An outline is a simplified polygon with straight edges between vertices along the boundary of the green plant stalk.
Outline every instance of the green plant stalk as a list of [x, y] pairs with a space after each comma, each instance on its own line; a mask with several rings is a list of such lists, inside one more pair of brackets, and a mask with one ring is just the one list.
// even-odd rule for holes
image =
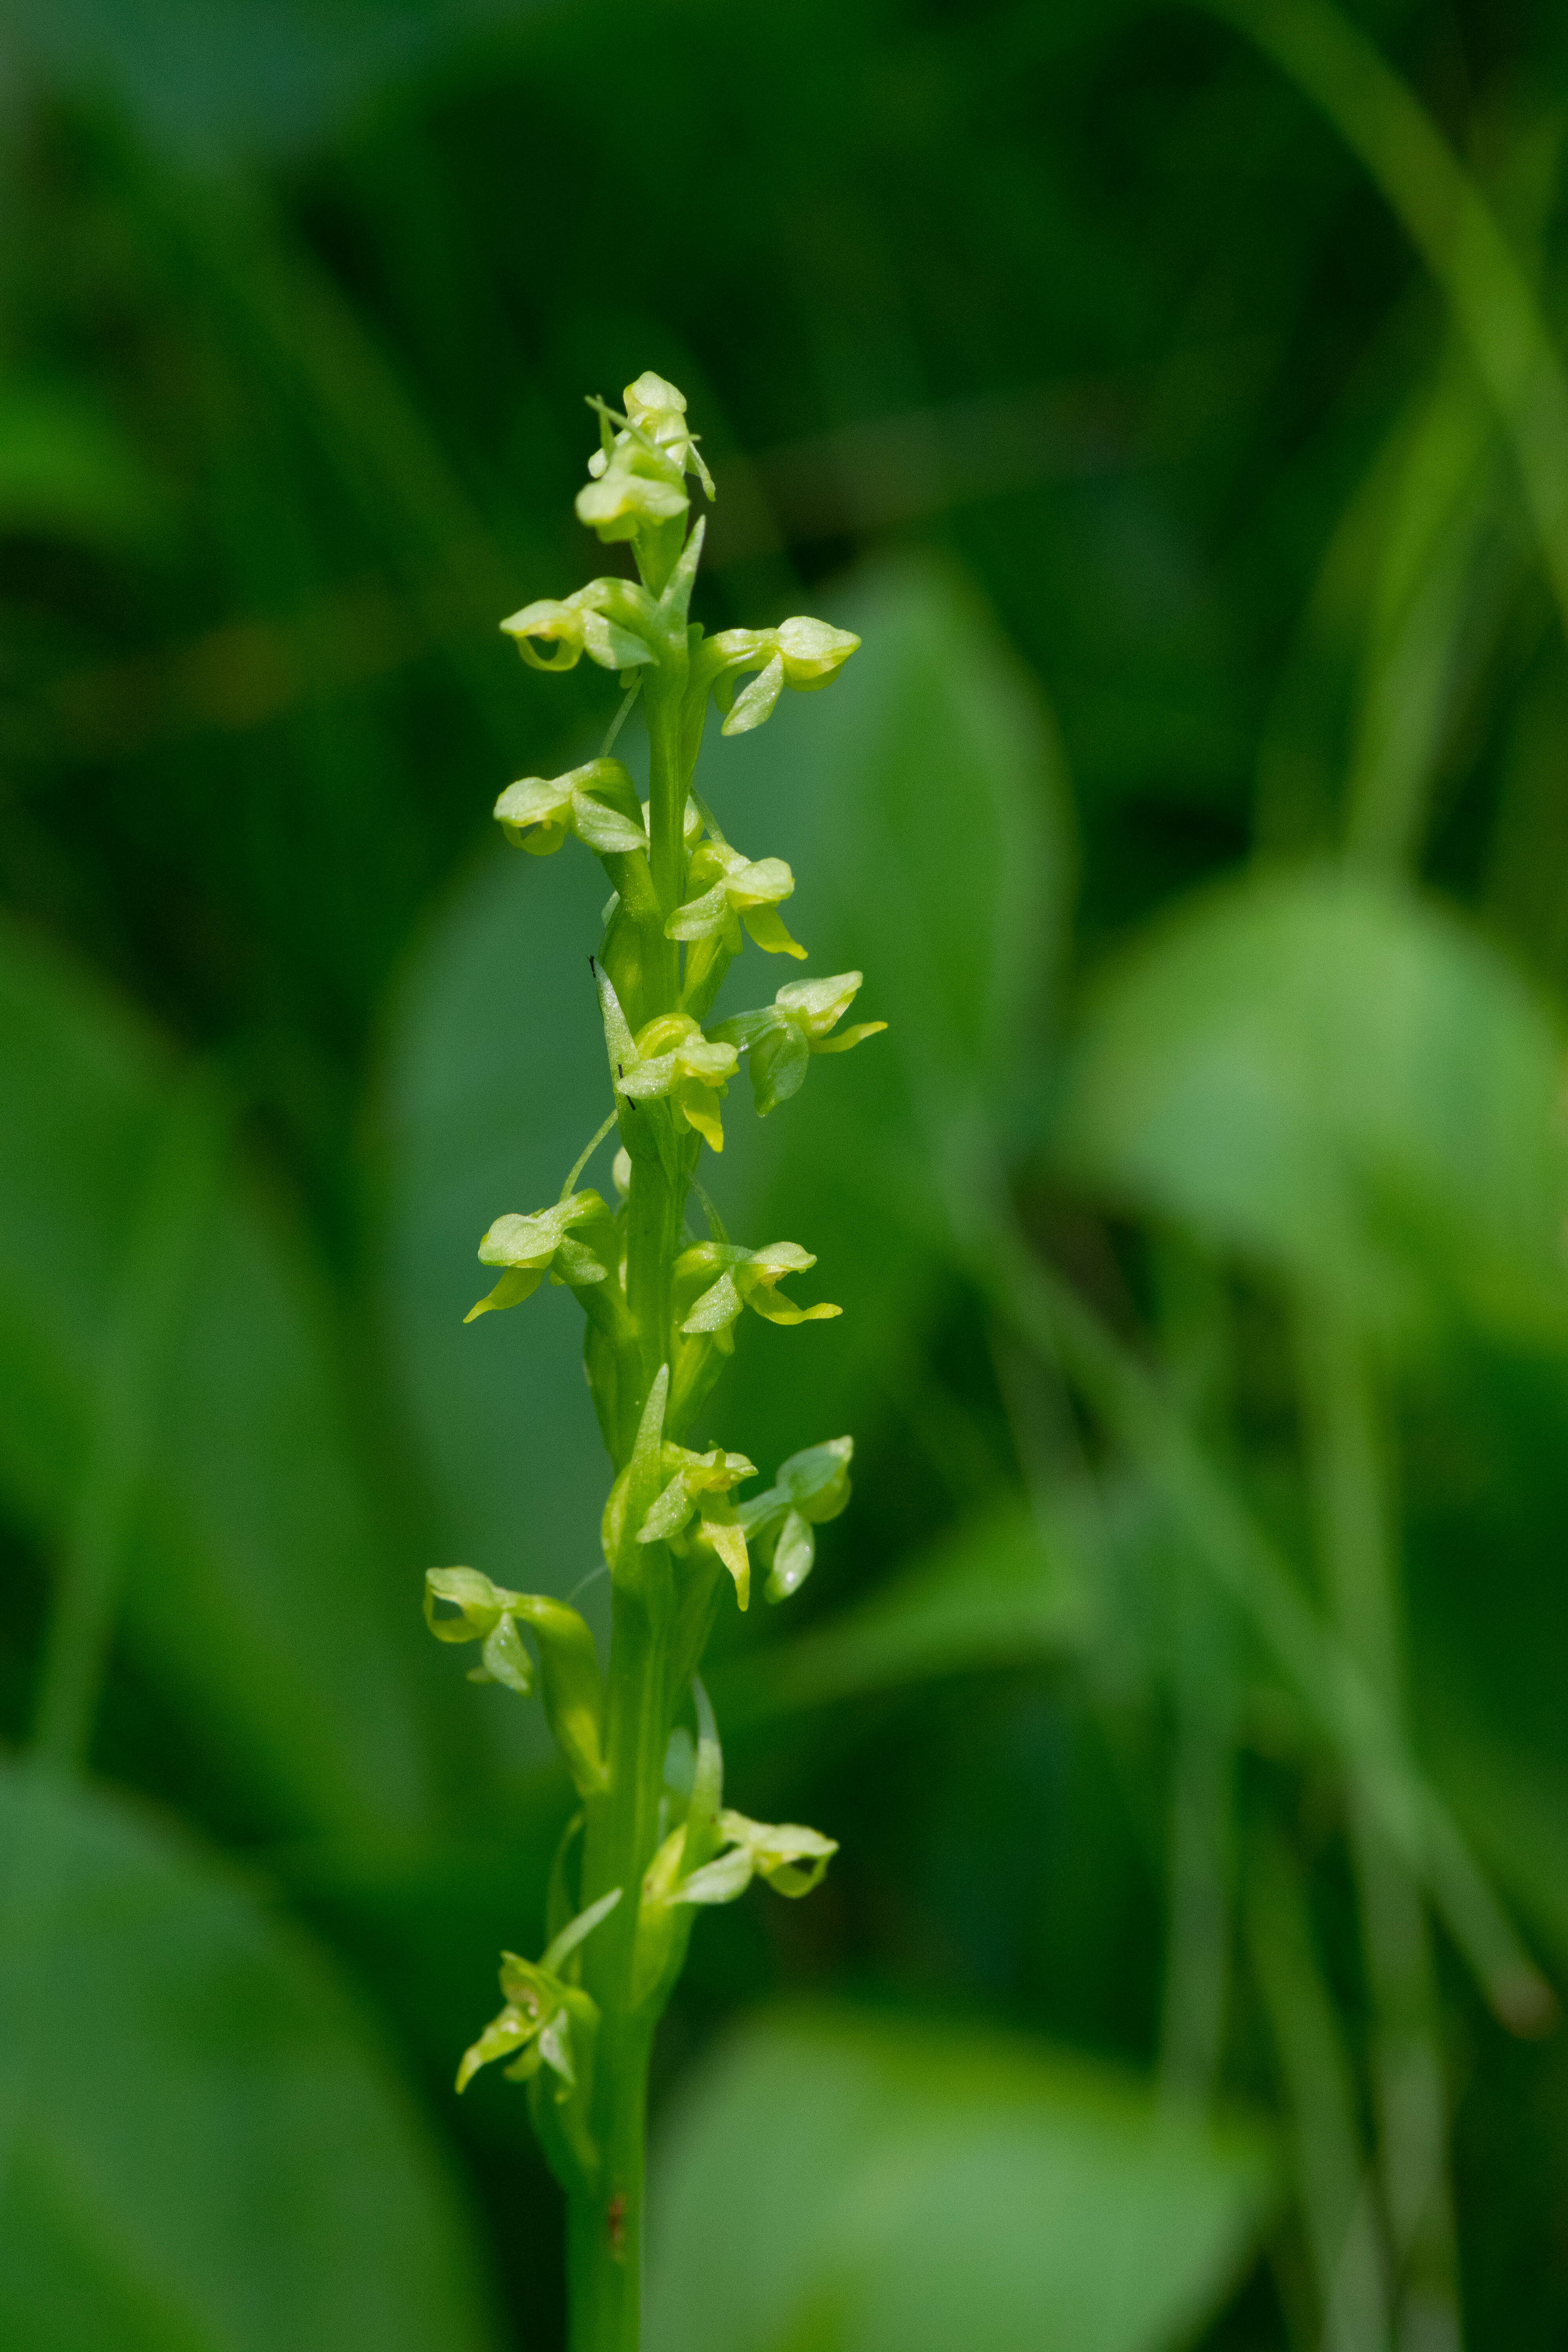
[[1302, 2334], [1328, 2352], [1388, 2352], [1387, 2298], [1383, 2260], [1357, 2129], [1354, 2078], [1333, 2000], [1318, 1959], [1298, 1864], [1274, 1832], [1259, 1827], [1252, 1838], [1248, 1860], [1246, 1923], [1254, 1966], [1288, 2091], [1301, 2208], [1320, 2307]]
[[[595, 965], [615, 1108], [548, 1210], [500, 1217], [480, 1244], [480, 1259], [504, 1272], [473, 1315], [521, 1303], [548, 1274], [575, 1292], [586, 1313], [585, 1367], [615, 1475], [602, 1531], [612, 1589], [610, 1658], [601, 1681], [589, 1629], [566, 1603], [502, 1590], [471, 1568], [430, 1570], [426, 1618], [440, 1640], [484, 1643], [478, 1675], [528, 1696], [536, 1672], [521, 1631], [537, 1640], [546, 1714], [582, 1797], [552, 1877], [549, 1947], [539, 1962], [504, 1956], [506, 2006], [464, 2058], [458, 2086], [496, 2057], [529, 2084], [534, 2123], [567, 2200], [572, 2352], [636, 2352], [641, 2324], [648, 2065], [657, 2021], [681, 1964], [696, 1908], [735, 1898], [756, 1875], [788, 1895], [809, 1892], [835, 1848], [795, 1824], [773, 1829], [723, 1810], [718, 1731], [694, 1672], [728, 1579], [747, 1606], [755, 1546], [774, 1601], [796, 1588], [816, 1555], [811, 1529], [848, 1500], [847, 1438], [791, 1455], [766, 1493], [738, 1505], [731, 1491], [757, 1474], [742, 1456], [688, 1444], [747, 1307], [775, 1324], [823, 1319], [837, 1307], [797, 1308], [779, 1283], [815, 1262], [794, 1243], [748, 1249], [730, 1243], [700, 1186], [710, 1238], [694, 1237], [686, 1218], [701, 1150], [722, 1149], [721, 1101], [745, 1053], [759, 1113], [799, 1089], [812, 1054], [845, 1050], [881, 1024], [829, 1035], [860, 983], [858, 972], [785, 986], [772, 1004], [701, 1031], [720, 983], [744, 941], [800, 958], [776, 911], [795, 885], [782, 860], [750, 861], [731, 846], [692, 790], [709, 695], [729, 709], [726, 733], [763, 723], [783, 688], [827, 685], [858, 640], [805, 618], [710, 638], [687, 615], [703, 526], [688, 529], [687, 472], [708, 481], [674, 387], [649, 373], [627, 388], [626, 416], [601, 409], [603, 442], [577, 509], [606, 541], [629, 544], [638, 578], [598, 578], [568, 600], [531, 604], [504, 625], [533, 667], [571, 667], [584, 653], [631, 687], [599, 758], [557, 779], [523, 778], [500, 796], [496, 814], [522, 848], [549, 856], [572, 834], [602, 859], [615, 889]], [[647, 737], [648, 801], [611, 752], [636, 696]], [[618, 1129], [620, 1213], [577, 1182], [613, 1124]], [[698, 1726], [689, 1785], [677, 1769], [675, 1734], [689, 1696]], [[737, 700], [734, 678], [758, 673]]]
[[[1350, 1834], [1373, 2018], [1373, 2073], [1378, 2123], [1378, 2168], [1396, 2303], [1396, 2343], [1410, 2349], [1460, 2345], [1456, 2239], [1448, 2176], [1448, 2116], [1432, 1953], [1422, 1891], [1352, 1773], [1349, 1801]], [[1342, 1302], [1320, 1295], [1303, 1302], [1300, 1315], [1302, 1381], [1310, 1484], [1328, 1594], [1342, 1636], [1392, 1717], [1402, 1722], [1405, 1706], [1402, 1626], [1383, 1432], [1367, 1342]]]

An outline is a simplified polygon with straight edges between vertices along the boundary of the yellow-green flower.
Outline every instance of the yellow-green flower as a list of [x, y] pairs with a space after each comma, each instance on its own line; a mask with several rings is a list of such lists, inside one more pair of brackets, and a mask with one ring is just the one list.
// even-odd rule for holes
[[784, 984], [777, 992], [773, 1003], [733, 1017], [714, 1026], [710, 1035], [746, 1052], [757, 1112], [762, 1116], [800, 1090], [813, 1055], [843, 1053], [888, 1027], [885, 1022], [860, 1023], [837, 1035], [830, 1034], [861, 987], [863, 974], [856, 971], [818, 980]]
[[667, 937], [686, 942], [717, 940], [730, 954], [739, 952], [742, 944], [742, 925], [760, 948], [802, 959], [807, 951], [792, 938], [776, 910], [781, 902], [794, 893], [794, 873], [785, 861], [773, 857], [752, 862], [728, 845], [709, 840], [700, 844], [689, 861], [689, 881], [698, 884], [711, 881], [711, 887], [676, 910], [666, 923]]
[[671, 1097], [679, 1114], [700, 1133], [716, 1153], [723, 1150], [721, 1101], [727, 1081], [735, 1072], [739, 1056], [733, 1045], [710, 1043], [690, 1015], [670, 1013], [647, 1024], [633, 1041], [636, 1058], [617, 1074], [617, 1090], [634, 1101]]
[[857, 635], [809, 616], [795, 615], [767, 630], [737, 629], [720, 632], [702, 646], [702, 673], [722, 695], [728, 692], [731, 674], [754, 669], [760, 674], [734, 698], [721, 730], [726, 737], [754, 730], [771, 715], [785, 686], [796, 691], [816, 691], [828, 685], [861, 642]]
[[600, 856], [647, 851], [647, 835], [632, 778], [619, 761], [598, 759], [554, 779], [525, 778], [512, 783], [499, 796], [494, 812], [510, 839], [534, 856], [552, 855], [574, 834]]
[[[653, 623], [654, 604], [638, 583], [613, 578], [595, 579], [564, 600], [541, 599], [528, 604], [500, 624], [503, 632], [512, 636], [524, 661], [538, 670], [558, 671], [572, 670], [584, 653], [601, 667], [620, 672], [647, 664], [656, 657], [646, 634]], [[536, 650], [536, 644], [552, 644], [558, 649], [549, 659]]]
[[[484, 1313], [509, 1307], [531, 1297], [549, 1271], [552, 1279], [579, 1290], [606, 1280], [617, 1257], [613, 1214], [598, 1192], [590, 1189], [531, 1216], [509, 1213], [495, 1221], [484, 1235], [478, 1253], [481, 1263], [506, 1268], [494, 1288], [470, 1309], [464, 1321], [470, 1322]], [[590, 1242], [573, 1238], [574, 1229], [586, 1229]]]
[[679, 1327], [685, 1335], [713, 1335], [726, 1349], [733, 1345], [729, 1330], [747, 1307], [773, 1324], [787, 1327], [837, 1318], [843, 1310], [836, 1305], [822, 1303], [805, 1309], [795, 1305], [778, 1288], [784, 1276], [808, 1271], [817, 1260], [796, 1244], [782, 1242], [752, 1252], [730, 1244], [709, 1242], [694, 1245], [677, 1261], [674, 1272], [675, 1295], [689, 1297], [694, 1286], [702, 1286]]

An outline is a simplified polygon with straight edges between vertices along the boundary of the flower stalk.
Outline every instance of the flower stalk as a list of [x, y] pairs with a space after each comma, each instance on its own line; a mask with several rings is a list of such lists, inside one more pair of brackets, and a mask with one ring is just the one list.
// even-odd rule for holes
[[[835, 1846], [814, 1830], [758, 1823], [724, 1805], [720, 1737], [697, 1670], [721, 1606], [749, 1606], [754, 1552], [773, 1603], [797, 1591], [815, 1560], [816, 1529], [847, 1505], [852, 1440], [838, 1436], [791, 1456], [759, 1495], [742, 1496], [757, 1468], [699, 1424], [749, 1315], [785, 1328], [832, 1318], [835, 1306], [797, 1304], [783, 1288], [816, 1264], [794, 1241], [731, 1242], [697, 1179], [701, 1157], [722, 1152], [725, 1093], [745, 1059], [758, 1114], [798, 1092], [816, 1054], [845, 1051], [885, 1025], [872, 1022], [833, 1034], [861, 984], [858, 971], [786, 984], [770, 1004], [709, 1024], [730, 965], [749, 948], [804, 960], [779, 911], [795, 881], [783, 859], [749, 857], [728, 842], [692, 787], [710, 702], [721, 709], [727, 736], [763, 724], [784, 691], [826, 688], [857, 647], [857, 638], [808, 617], [710, 636], [689, 615], [705, 524], [691, 520], [689, 475], [713, 494], [679, 391], [650, 373], [627, 387], [620, 413], [594, 401], [602, 433], [576, 511], [604, 543], [627, 545], [637, 578], [598, 578], [566, 598], [534, 601], [501, 625], [534, 668], [570, 669], [583, 657], [618, 674], [626, 697], [601, 755], [556, 779], [523, 778], [501, 793], [495, 813], [510, 841], [542, 857], [574, 841], [601, 860], [613, 889], [593, 966], [605, 1031], [610, 1115], [549, 1207], [499, 1214], [479, 1248], [499, 1277], [468, 1318], [520, 1306], [545, 1281], [571, 1288], [584, 1308], [587, 1380], [613, 1472], [600, 1534], [612, 1587], [612, 1643], [603, 1671], [586, 1622], [560, 1600], [510, 1591], [467, 1566], [429, 1571], [426, 1615], [439, 1640], [480, 1645], [474, 1675], [527, 1698], [535, 1687], [579, 1797], [552, 1873], [545, 1948], [538, 1961], [502, 1956], [503, 2008], [463, 2057], [458, 2087], [493, 2061], [527, 2087], [535, 2130], [568, 2201], [572, 2352], [635, 2352], [640, 2333], [647, 2086], [651, 2042], [700, 1908], [737, 1899], [755, 1879], [793, 1898], [817, 1885]], [[634, 709], [647, 732], [647, 798], [611, 750]], [[614, 1202], [579, 1180], [615, 1128]], [[694, 1192], [706, 1213], [704, 1232], [688, 1223]]]

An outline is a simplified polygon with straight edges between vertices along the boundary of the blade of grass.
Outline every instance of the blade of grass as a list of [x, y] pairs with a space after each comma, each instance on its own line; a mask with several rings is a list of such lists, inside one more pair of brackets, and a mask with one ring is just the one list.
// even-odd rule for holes
[[1563, 625], [1568, 633], [1568, 378], [1528, 278], [1484, 194], [1420, 102], [1371, 39], [1325, 0], [1198, 0], [1252, 40], [1318, 105], [1381, 190], [1444, 294], [1510, 445]]
[[1317, 1957], [1299, 1868], [1273, 1833], [1254, 1833], [1247, 1854], [1246, 1925], [1247, 1943], [1276, 2049], [1295, 2142], [1293, 2164], [1321, 2307], [1322, 2352], [1388, 2352], [1387, 2297], [1373, 2205], [1356, 2121], [1356, 2088], [1335, 2005]]
[[1158, 1486], [1203, 1560], [1251, 1623], [1328, 1739], [1355, 1772], [1387, 1837], [1422, 1879], [1500, 2018], [1515, 2031], [1538, 2032], [1555, 2015], [1555, 1996], [1531, 1961], [1448, 1811], [1424, 1776], [1361, 1668], [1320, 1621], [1286, 1561], [1153, 1380], [1064, 1280], [1037, 1256], [1005, 1209], [973, 1214], [983, 1192], [965, 1186], [967, 1256], [973, 1272], [1000, 1318], [1061, 1365], [1111, 1434]]
[[[1366, 1974], [1373, 2006], [1372, 2063], [1379, 2126], [1377, 2153], [1402, 2346], [1438, 2347], [1461, 2344], [1457, 2249], [1449, 2179], [1449, 2123], [1433, 1960], [1420, 1886], [1405, 1858], [1391, 1842], [1352, 1762], [1349, 1825]], [[1299, 1330], [1309, 1478], [1322, 1576], [1341, 1637], [1397, 1729], [1405, 1716], [1402, 1619], [1384, 1443], [1366, 1343], [1334, 1300], [1314, 1297], [1300, 1302]]]

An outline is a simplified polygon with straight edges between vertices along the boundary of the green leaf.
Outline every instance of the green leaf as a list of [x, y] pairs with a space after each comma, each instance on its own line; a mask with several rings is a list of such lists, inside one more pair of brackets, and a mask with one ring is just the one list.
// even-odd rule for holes
[[1072, 1172], [1127, 1203], [1191, 1223], [1204, 1236], [1305, 1279], [1333, 1286], [1368, 1314], [1402, 1318], [1443, 1285], [1489, 1324], [1538, 1331], [1561, 1328], [1568, 1299], [1560, 1235], [1568, 1184], [1561, 1110], [1562, 1040], [1546, 1009], [1495, 951], [1436, 908], [1411, 897], [1324, 870], [1234, 884], [1188, 906], [1107, 979], [1090, 1006], [1071, 1055], [1056, 1145]]
[[342, 2352], [481, 2352], [493, 2344], [479, 2256], [458, 2197], [412, 2103], [354, 2004], [310, 1941], [277, 1918], [247, 1884], [184, 1838], [110, 1800], [12, 1771], [0, 1777], [0, 1997], [5, 2021], [0, 2077], [0, 2340], [32, 2352], [278, 2352], [278, 2347], [329, 2346]]
[[1230, 2290], [1267, 2208], [1269, 2166], [1253, 2137], [1164, 2116], [1142, 2086], [1018, 2037], [825, 2011], [765, 2017], [742, 2028], [689, 2089], [668, 2128], [657, 2172], [647, 2352], [1152, 2352], [1187, 2339]]
[[[483, 863], [443, 908], [412, 961], [388, 1024], [382, 1090], [384, 1165], [382, 1271], [397, 1371], [437, 1488], [439, 1550], [513, 1588], [563, 1595], [599, 1564], [597, 1528], [611, 1473], [583, 1378], [583, 1313], [570, 1291], [546, 1286], [531, 1302], [527, 1317], [489, 1316], [465, 1328], [479, 1239], [499, 1216], [553, 1199], [577, 1154], [612, 1106], [597, 997], [587, 961], [599, 941], [603, 878], [586, 859], [537, 862], [503, 850]], [[581, 1178], [605, 1193], [616, 1139], [609, 1139]]]
[[[124, 1538], [121, 1581], [126, 1633], [158, 1682], [198, 1724], [266, 1810], [296, 1822], [344, 1831], [410, 1829], [429, 1807], [428, 1705], [415, 1562], [402, 1583], [389, 1566], [360, 1480], [328, 1311], [302, 1247], [237, 1176], [222, 1190], [194, 1254], [151, 1417], [153, 1434]], [[125, 1239], [177, 1076], [173, 1054], [139, 1015], [30, 934], [0, 927], [0, 1494], [47, 1545], [58, 1542], [69, 1518], [110, 1358], [110, 1339]]]

